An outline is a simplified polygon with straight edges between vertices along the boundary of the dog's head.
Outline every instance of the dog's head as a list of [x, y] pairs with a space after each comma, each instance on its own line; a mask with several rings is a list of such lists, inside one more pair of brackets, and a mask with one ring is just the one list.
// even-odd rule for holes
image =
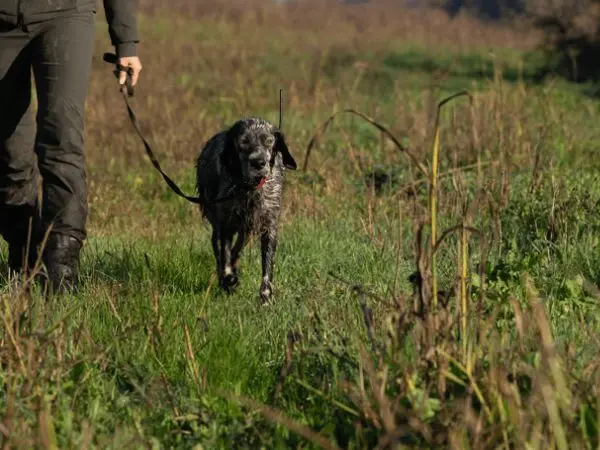
[[278, 152], [282, 157], [283, 164], [287, 169], [296, 170], [297, 165], [286, 144], [284, 134], [275, 126], [263, 119], [252, 117], [237, 121], [227, 132], [225, 148], [223, 154], [223, 162], [232, 173], [240, 179], [242, 183], [248, 187], [259, 187], [269, 177]]

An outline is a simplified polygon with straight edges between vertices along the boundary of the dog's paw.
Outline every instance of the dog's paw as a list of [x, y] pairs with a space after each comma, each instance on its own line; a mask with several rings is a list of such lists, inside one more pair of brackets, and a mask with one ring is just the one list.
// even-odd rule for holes
[[233, 272], [222, 276], [220, 281], [220, 285], [226, 292], [231, 293], [238, 287], [239, 283], [239, 279], [237, 273]]
[[270, 303], [272, 296], [272, 288], [271, 284], [267, 282], [263, 282], [261, 285], [260, 290], [260, 295], [261, 303], [264, 307]]

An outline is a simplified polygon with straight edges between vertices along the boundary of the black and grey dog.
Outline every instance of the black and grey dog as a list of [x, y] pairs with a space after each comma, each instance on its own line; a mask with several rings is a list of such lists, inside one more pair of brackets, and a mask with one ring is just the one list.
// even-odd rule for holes
[[[264, 304], [271, 299], [274, 262], [278, 239], [278, 224], [282, 208], [282, 200], [286, 169], [296, 170], [297, 165], [289, 151], [283, 133], [268, 121], [255, 117], [238, 120], [227, 130], [219, 132], [206, 143], [197, 160], [197, 189], [201, 200], [200, 212], [212, 225], [212, 245], [221, 287], [229, 291], [239, 284], [238, 268], [241, 253], [253, 233], [260, 236], [262, 261], [262, 282], [260, 288], [260, 297]], [[235, 245], [232, 239], [237, 235]]]

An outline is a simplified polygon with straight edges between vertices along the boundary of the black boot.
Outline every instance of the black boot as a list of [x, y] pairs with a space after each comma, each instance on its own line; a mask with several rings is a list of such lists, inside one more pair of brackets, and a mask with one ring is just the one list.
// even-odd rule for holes
[[51, 234], [46, 243], [43, 253], [43, 261], [47, 269], [49, 286], [49, 293], [60, 294], [67, 292], [77, 292], [78, 288], [78, 272], [79, 254], [83, 243], [77, 239], [70, 236], [59, 234]]

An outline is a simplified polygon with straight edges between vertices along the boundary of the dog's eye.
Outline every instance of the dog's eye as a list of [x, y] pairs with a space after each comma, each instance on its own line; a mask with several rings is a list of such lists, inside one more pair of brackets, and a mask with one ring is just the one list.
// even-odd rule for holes
[[274, 137], [270, 135], [265, 136], [265, 137], [263, 141], [265, 146], [270, 147], [274, 144]]
[[242, 139], [238, 141], [238, 145], [239, 149], [243, 151], [247, 151], [249, 149], [250, 145], [249, 139], [247, 138], [242, 138]]

